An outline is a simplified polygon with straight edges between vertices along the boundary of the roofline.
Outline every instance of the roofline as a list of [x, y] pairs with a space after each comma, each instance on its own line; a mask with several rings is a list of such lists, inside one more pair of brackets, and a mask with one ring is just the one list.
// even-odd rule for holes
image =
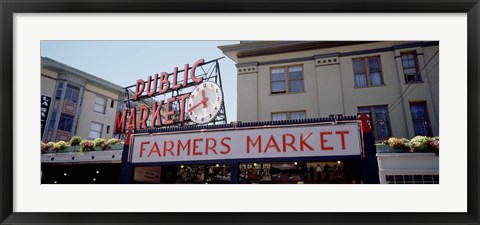
[[78, 69], [57, 61], [47, 57], [41, 57], [41, 62], [42, 66], [47, 66], [56, 69], [60, 71], [64, 71], [69, 73], [74, 74], [93, 82], [94, 83], [104, 86], [120, 93], [124, 93], [124, 88], [118, 85], [111, 82], [98, 77], [80, 70]]

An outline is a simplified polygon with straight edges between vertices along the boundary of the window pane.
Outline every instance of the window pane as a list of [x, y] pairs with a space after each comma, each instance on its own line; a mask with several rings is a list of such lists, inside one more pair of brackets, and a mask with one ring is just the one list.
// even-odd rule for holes
[[102, 133], [103, 125], [98, 123], [92, 122], [91, 124], [91, 128], [89, 134], [89, 138], [93, 139], [98, 138], [100, 138]]
[[89, 138], [92, 139], [99, 138], [101, 137], [100, 133], [101, 134], [100, 132], [92, 131], [90, 131], [89, 134]]
[[416, 68], [406, 68], [403, 70], [405, 75], [411, 75], [409, 74], [415, 75], [417, 72]]
[[290, 119], [294, 120], [295, 119], [304, 119], [306, 118], [305, 113], [306, 112], [291, 112], [290, 115]]
[[355, 74], [355, 86], [358, 87], [362, 87], [367, 86], [367, 83], [366, 74]]
[[388, 108], [385, 106], [378, 106], [374, 108], [375, 112], [375, 116], [376, 120], [375, 122], [375, 126], [377, 130], [377, 139], [382, 139], [390, 137], [389, 131], [389, 127]]
[[290, 72], [289, 75], [289, 80], [294, 80], [303, 79], [302, 76], [302, 71], [297, 71], [299, 72]]
[[66, 92], [65, 96], [65, 100], [75, 102], [77, 102], [78, 98], [78, 96], [79, 88], [71, 85], [69, 84], [67, 84]]
[[74, 117], [70, 115], [64, 114], [62, 113], [60, 118], [59, 121], [58, 129], [64, 131], [70, 132], [72, 131], [73, 123], [73, 119]]
[[102, 105], [106, 105], [106, 99], [101, 97], [98, 97], [97, 95], [95, 103], [104, 106]]
[[370, 72], [376, 72], [381, 71], [380, 60], [379, 56], [374, 58], [368, 58]]
[[102, 113], [105, 113], [105, 106], [100, 106], [102, 105], [95, 104], [94, 107], [94, 111]]
[[272, 113], [272, 121], [285, 120], [287, 120], [287, 113]]
[[354, 74], [363, 73], [365, 73], [366, 72], [364, 63], [364, 59], [363, 58], [361, 59], [357, 59], [353, 60]]
[[100, 124], [92, 122], [91, 126], [91, 130], [101, 132], [102, 128], [102, 124]]
[[303, 80], [292, 80], [294, 81], [289, 81], [289, 92], [303, 92]]
[[285, 87], [285, 82], [281, 81], [276, 81], [278, 82], [272, 82], [272, 93], [284, 93], [286, 92]]
[[49, 124], [49, 128], [47, 129], [52, 130], [54, 129], [54, 127], [56, 116], [56, 112], [54, 112], [56, 111], [52, 112], [51, 118]]
[[370, 113], [371, 111], [371, 107], [358, 107], [358, 112], [361, 113]]
[[298, 66], [294, 67], [289, 67], [289, 72], [301, 72], [302, 70], [302, 66]]
[[411, 103], [410, 106], [411, 113], [412, 117], [412, 119], [415, 135], [429, 136], [430, 135], [430, 131], [427, 117], [428, 119], [425, 103]]
[[381, 85], [382, 83], [381, 77], [381, 73], [379, 72], [372, 72], [371, 71], [370, 76], [371, 85]]

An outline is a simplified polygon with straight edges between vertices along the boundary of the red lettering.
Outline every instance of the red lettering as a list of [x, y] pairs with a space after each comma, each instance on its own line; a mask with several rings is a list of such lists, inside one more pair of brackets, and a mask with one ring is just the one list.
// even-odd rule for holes
[[139, 79], [138, 79], [136, 83], [136, 87], [135, 91], [134, 100], [137, 100], [139, 96], [143, 93], [145, 86], [145, 84], [143, 80]]
[[311, 131], [304, 139], [303, 137], [303, 133], [300, 134], [300, 150], [303, 151], [304, 151], [304, 147], [307, 147], [310, 151], [314, 151], [314, 148], [310, 145], [307, 143], [307, 140], [311, 137], [312, 133]]
[[157, 90], [158, 80], [158, 74], [155, 74], [154, 79], [154, 86], [153, 90], [151, 90], [151, 86], [152, 78], [151, 76], [148, 77], [147, 86], [147, 95], [151, 97], [152, 96], [154, 95]]
[[325, 145], [327, 141], [327, 140], [324, 139], [324, 135], [330, 135], [333, 133], [331, 132], [320, 132], [320, 140], [322, 152], [324, 150], [333, 150], [333, 147], [331, 146], [325, 146]]
[[180, 111], [179, 122], [184, 122], [185, 112], [185, 103], [186, 103], [185, 99], [188, 99], [190, 96], [190, 94], [183, 94], [185, 95], [181, 95], [177, 97], [177, 100], [180, 100]]
[[275, 148], [277, 152], [281, 152], [281, 151], [273, 135], [272, 134], [268, 141], [266, 146], [264, 152], [267, 152], [269, 148], [273, 147]]
[[165, 125], [170, 125], [174, 123], [174, 119], [173, 116], [175, 112], [172, 109], [172, 102], [176, 101], [175, 100], [175, 97], [167, 99], [167, 101], [165, 111], [164, 119], [165, 121]]
[[225, 137], [221, 139], [221, 146], [222, 144], [225, 148], [226, 146], [226, 151], [222, 151], [219, 153], [224, 154], [228, 154], [231, 150], [231, 146], [227, 143], [224, 142], [227, 140], [229, 140], [230, 142], [231, 138], [232, 137]]
[[[215, 153], [216, 156], [218, 154], [215, 149], [215, 148], [217, 144], [216, 140], [213, 138], [206, 138], [206, 141], [205, 154], [208, 155], [208, 151], [211, 150]], [[212, 145], [208, 144], [210, 143], [211, 140], [213, 143]]]
[[153, 128], [157, 126], [158, 123], [158, 126], [162, 126], [161, 114], [160, 116], [160, 114], [163, 103], [164, 100], [160, 100], [158, 104], [157, 103], [156, 101], [154, 102], [152, 112], [152, 123], [151, 127]]
[[192, 67], [190, 73], [190, 77], [195, 83], [199, 83], [202, 82], [203, 78], [204, 77], [196, 77], [195, 74], [196, 69], [199, 65], [204, 63], [204, 59], [200, 59], [196, 61]]
[[[171, 152], [169, 153], [173, 156], [175, 156], [172, 150], [173, 150], [174, 146], [174, 145], [173, 141], [169, 140], [165, 140], [163, 146], [163, 151], [164, 149], [163, 153], [165, 157], [166, 156], [166, 152]], [[167, 143], [170, 144], [170, 147], [167, 147]]]
[[116, 116], [114, 128], [113, 132], [116, 134], [121, 133], [121, 134], [125, 133], [125, 123], [127, 112], [127, 110], [123, 110], [122, 114], [120, 117], [121, 112], [119, 111], [117, 111]]
[[183, 76], [184, 74], [183, 81], [183, 86], [185, 87], [187, 84], [188, 78], [189, 64], [185, 64], [184, 69]]
[[164, 72], [162, 72], [160, 78], [160, 85], [158, 93], [161, 94], [165, 93], [170, 87], [170, 83], [168, 79], [168, 73]]
[[[140, 105], [139, 118], [138, 125], [138, 129], [146, 129], [147, 127], [146, 121], [147, 121], [149, 113], [149, 109], [148, 106], [144, 105], [142, 105], [141, 107]], [[146, 116], [145, 114], [146, 111]]]
[[134, 106], [131, 110], [129, 117], [128, 126], [127, 124], [127, 129], [135, 129], [136, 125], [136, 109]]
[[349, 131], [336, 131], [335, 133], [336, 135], [340, 135], [341, 136], [342, 150], [345, 150], [346, 149], [345, 138], [345, 134], [349, 134]]
[[187, 149], [187, 154], [189, 157], [190, 153], [190, 140], [188, 140], [184, 146], [181, 141], [182, 140], [178, 140], [177, 152], [177, 156], [180, 156], [180, 149], [182, 149], [182, 151], [186, 151], [184, 150]]
[[197, 142], [200, 142], [204, 140], [200, 138], [197, 138], [193, 140], [193, 155], [201, 155], [204, 153], [200, 152], [196, 152], [196, 150], [197, 150], [199, 146], [198, 146]]
[[143, 153], [143, 151], [145, 151], [144, 145], [149, 144], [151, 143], [148, 141], [144, 142], [141, 142], [140, 145], [140, 153], [139, 151], [140, 155], [139, 154], [140, 158], [142, 157]]
[[161, 155], [157, 142], [154, 142], [154, 143], [148, 155], [149, 158], [150, 156], [153, 152], [156, 152], [159, 158], [160, 156], [161, 158]]
[[[286, 147], [288, 146], [294, 150], [295, 151], [297, 151], [296, 147], [293, 144], [295, 143], [295, 139], [294, 135], [290, 134], [284, 134], [282, 135], [283, 147], [283, 152], [286, 152]], [[286, 138], [289, 137], [291, 138], [291, 141], [289, 142], [287, 142]]]
[[261, 153], [261, 135], [259, 135], [255, 141], [256, 142], [252, 142], [252, 138], [251, 140], [250, 136], [247, 136], [247, 153], [250, 153], [250, 145], [251, 143], [253, 148], [254, 147], [258, 144], [258, 152]]
[[173, 77], [173, 81], [172, 88], [173, 90], [177, 89], [181, 87], [181, 84], [177, 84], [178, 68], [179, 67], [174, 67]]

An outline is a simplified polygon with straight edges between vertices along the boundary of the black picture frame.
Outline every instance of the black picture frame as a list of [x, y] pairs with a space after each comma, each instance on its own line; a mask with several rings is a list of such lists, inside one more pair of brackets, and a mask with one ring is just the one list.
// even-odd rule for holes
[[[479, 20], [480, 9], [479, 0], [413, 0], [409, 1], [387, 0], [382, 1], [366, 0], [312, 0], [300, 1], [286, 0], [276, 1], [268, 0], [248, 1], [232, 0], [228, 1], [214, 0], [180, 0], [176, 1], [166, 0], [92, 0], [88, 1], [72, 0], [0, 0], [1, 18], [1, 53], [0, 67], [2, 72], [1, 79], [1, 132], [0, 143], [2, 143], [0, 169], [1, 173], [0, 184], [1, 190], [0, 194], [1, 206], [0, 218], [1, 224], [147, 224], [342, 224], [480, 224], [479, 195], [479, 161], [478, 147], [479, 81]], [[13, 13], [83, 13], [124, 13], [128, 12], [145, 13], [161, 12], [180, 13], [318, 13], [467, 13], [468, 35], [468, 124], [466, 124], [468, 131], [468, 213], [52, 213], [23, 213], [13, 212], [13, 136], [12, 131], [19, 128], [13, 127], [13, 32]]]

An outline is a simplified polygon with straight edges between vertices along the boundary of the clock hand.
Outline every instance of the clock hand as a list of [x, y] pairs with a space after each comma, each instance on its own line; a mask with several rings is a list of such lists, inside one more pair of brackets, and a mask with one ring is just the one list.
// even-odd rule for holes
[[201, 103], [203, 103], [203, 108], [207, 108], [207, 103], [209, 99], [208, 96], [206, 99], [205, 97], [202, 101], [201, 99]]
[[188, 112], [191, 112], [192, 111], [199, 106], [203, 104], [204, 106], [203, 99], [202, 101], [193, 106], [188, 109]]
[[205, 90], [203, 89], [201, 90], [202, 98], [205, 99]]

